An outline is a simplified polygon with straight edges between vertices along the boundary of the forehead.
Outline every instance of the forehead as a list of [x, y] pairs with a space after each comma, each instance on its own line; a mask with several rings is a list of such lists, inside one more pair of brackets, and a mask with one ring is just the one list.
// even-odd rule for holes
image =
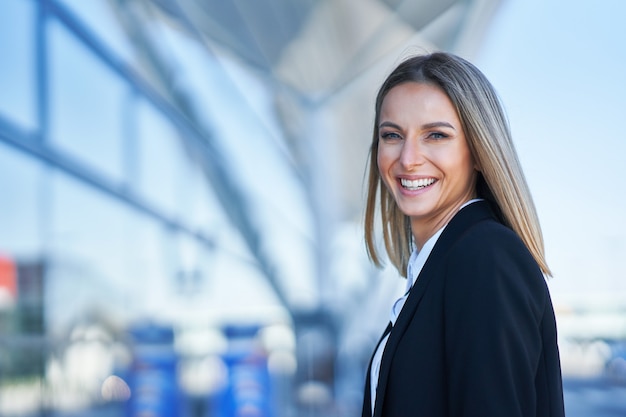
[[447, 105], [453, 107], [451, 102], [446, 93], [438, 86], [432, 84], [413, 82], [404, 82], [393, 87], [386, 93], [381, 104], [381, 109], [385, 107], [391, 107], [398, 102], [413, 102], [416, 104], [426, 104]]
[[439, 87], [432, 84], [412, 82], [406, 82], [395, 86], [388, 91], [381, 104], [380, 115], [380, 122], [386, 119], [393, 119], [400, 122], [404, 119], [407, 122], [414, 121], [416, 122], [434, 119], [441, 119], [455, 124], [459, 124], [459, 118], [455, 107], [445, 92]]

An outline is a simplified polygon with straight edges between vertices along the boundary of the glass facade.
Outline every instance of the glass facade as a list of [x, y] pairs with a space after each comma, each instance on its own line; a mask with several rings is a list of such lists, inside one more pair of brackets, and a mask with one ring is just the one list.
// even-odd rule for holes
[[[353, 12], [347, 2], [288, 1], [264, 2], [140, 1], [84, 0], [0, 0], [0, 367], [0, 417], [120, 417], [347, 416], [360, 414], [365, 369], [380, 331], [386, 325], [389, 302], [405, 290], [392, 267], [374, 272], [363, 248], [361, 223], [336, 221], [336, 193], [359, 195], [366, 151], [360, 154], [354, 138], [370, 138], [361, 118], [368, 115], [360, 85], [375, 86], [385, 38], [406, 39], [406, 25], [393, 24], [394, 36], [383, 22], [399, 22], [400, 1], [380, 0]], [[572, 416], [619, 414], [624, 408], [626, 369], [623, 310], [601, 307], [593, 317], [585, 311], [560, 311], [561, 349], [566, 378], [565, 398]], [[458, 1], [446, 10], [484, 10], [488, 1]], [[436, 19], [437, 30], [462, 35], [456, 20]], [[619, 255], [620, 240], [612, 236], [605, 248], [607, 262]], [[284, 19], [278, 29], [295, 39], [273, 39], [272, 16]], [[318, 42], [336, 31], [333, 21], [343, 28], [337, 46]], [[583, 307], [604, 304], [585, 292]], [[372, 34], [379, 26], [387, 28], [372, 48]], [[351, 66], [339, 74], [338, 83], [330, 82], [344, 61]], [[248, 56], [238, 42], [255, 40]], [[244, 59], [257, 57], [268, 51], [259, 67]], [[360, 40], [348, 54], [350, 33]], [[279, 60], [279, 42], [290, 41]], [[309, 96], [318, 79], [323, 91]], [[424, 19], [423, 10], [416, 6], [414, 18]], [[353, 82], [340, 88], [341, 79], [353, 77]], [[603, 275], [615, 272], [603, 265]]]
[[[280, 325], [293, 337], [289, 314], [252, 252], [245, 233], [231, 219], [228, 206], [239, 204], [218, 188], [234, 183], [250, 204], [261, 197], [254, 183], [212, 176], [212, 164], [249, 166], [250, 152], [273, 159], [272, 152], [246, 149], [242, 160], [235, 146], [222, 156], [212, 155], [199, 126], [184, 117], [174, 101], [145, 76], [151, 70], [138, 66], [132, 44], [107, 2], [10, 0], [0, 4], [0, 53], [4, 60], [0, 75], [0, 325], [0, 415], [208, 416], [225, 409], [238, 413], [238, 388], [227, 384], [229, 375], [264, 386], [259, 392], [267, 395], [273, 380], [295, 372], [293, 345], [278, 347], [279, 371], [268, 374], [266, 365], [272, 349], [257, 351], [255, 346], [265, 343], [260, 336], [264, 327]], [[257, 129], [263, 116], [249, 111], [236, 121], [237, 129], [213, 132], [212, 140], [230, 142]], [[291, 261], [305, 265], [311, 261], [302, 225], [290, 224], [299, 240], [292, 243]], [[215, 83], [221, 73], [218, 63], [207, 60], [203, 76]], [[213, 107], [202, 115], [205, 126], [213, 126], [221, 109]], [[218, 94], [242, 97], [233, 85], [224, 87]], [[265, 416], [277, 405], [262, 403]], [[297, 192], [291, 204], [304, 207]], [[281, 190], [283, 180], [273, 181]], [[266, 201], [261, 210], [271, 210]]]
[[71, 157], [117, 182], [124, 180], [124, 160], [125, 118], [126, 102], [130, 93], [128, 84], [107, 67], [102, 65], [97, 56], [74, 36], [58, 21], [52, 20], [47, 28], [49, 73], [48, 84], [49, 98], [50, 144]]
[[0, 74], [0, 115], [11, 118], [14, 123], [26, 128], [33, 128], [36, 123], [36, 81], [35, 24], [36, 17], [34, 4], [30, 1], [16, 0], [9, 0], [3, 3], [3, 11], [0, 15], [0, 53], [3, 58], [2, 70]]

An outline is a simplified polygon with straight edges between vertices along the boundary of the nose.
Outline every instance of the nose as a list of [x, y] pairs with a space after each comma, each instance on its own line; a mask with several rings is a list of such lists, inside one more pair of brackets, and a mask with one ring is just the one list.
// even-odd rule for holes
[[409, 170], [424, 163], [425, 160], [422, 147], [417, 138], [407, 138], [403, 143], [401, 154], [399, 160], [403, 168]]

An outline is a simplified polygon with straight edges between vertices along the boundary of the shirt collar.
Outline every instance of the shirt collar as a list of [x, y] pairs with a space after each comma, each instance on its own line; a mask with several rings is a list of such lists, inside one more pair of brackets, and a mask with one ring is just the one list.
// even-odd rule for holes
[[[426, 241], [421, 250], [414, 249], [410, 257], [407, 268], [407, 276], [406, 289], [407, 293], [411, 289], [427, 260], [439, 237], [447, 225], [447, 224], [442, 227], [432, 236]], [[459, 209], [459, 211], [465, 207], [475, 202], [483, 200], [484, 199], [472, 199], [463, 204]]]

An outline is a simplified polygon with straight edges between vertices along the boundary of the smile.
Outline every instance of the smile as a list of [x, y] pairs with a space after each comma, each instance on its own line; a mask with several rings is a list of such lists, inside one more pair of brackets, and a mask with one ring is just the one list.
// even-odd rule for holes
[[411, 180], [405, 179], [400, 179], [400, 182], [403, 188], [412, 191], [418, 190], [429, 186], [436, 182], [436, 179], [432, 178], [426, 179]]

